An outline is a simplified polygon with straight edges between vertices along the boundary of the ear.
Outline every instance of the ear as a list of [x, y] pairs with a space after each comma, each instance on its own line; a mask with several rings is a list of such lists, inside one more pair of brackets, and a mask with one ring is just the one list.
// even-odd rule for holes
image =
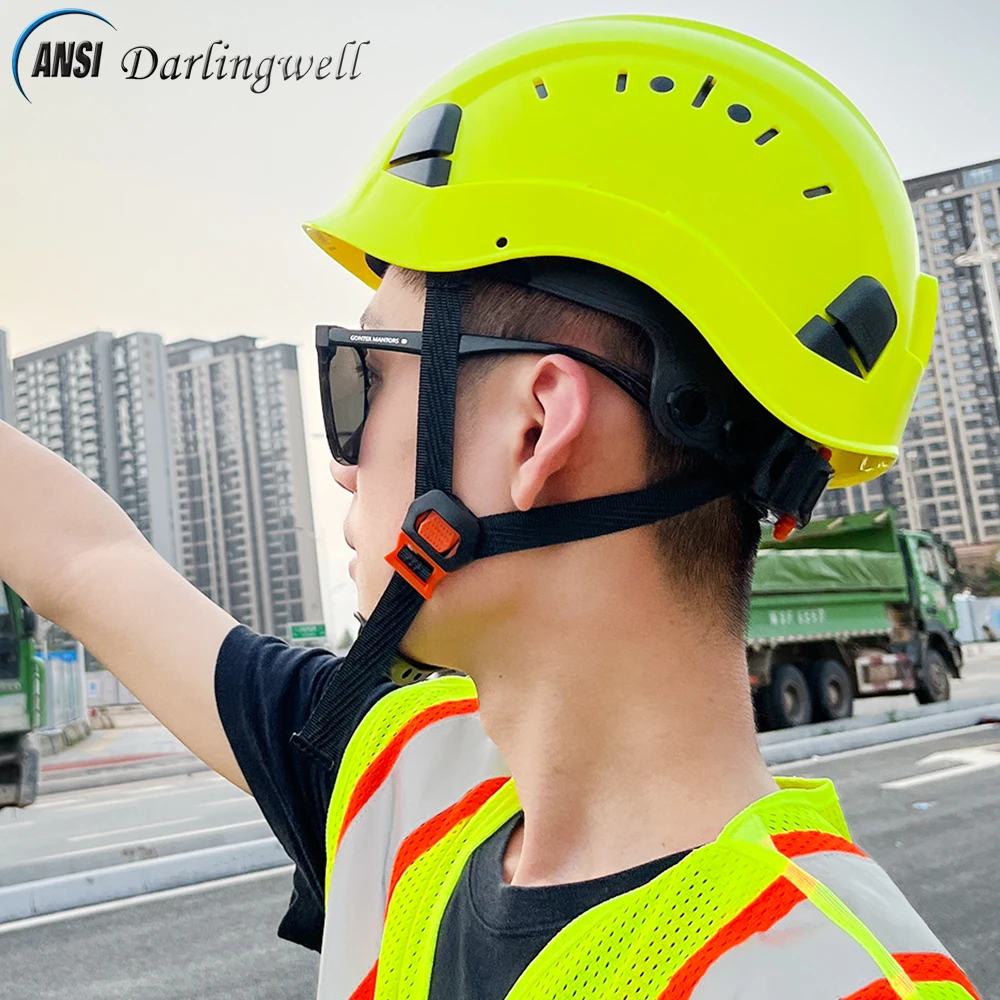
[[531, 401], [528, 405], [528, 419], [522, 433], [521, 449], [511, 490], [512, 501], [519, 510], [526, 510], [536, 505], [540, 495], [554, 474], [566, 467], [584, 428], [590, 407], [590, 389], [583, 365], [563, 355], [549, 355], [540, 360], [530, 374]]

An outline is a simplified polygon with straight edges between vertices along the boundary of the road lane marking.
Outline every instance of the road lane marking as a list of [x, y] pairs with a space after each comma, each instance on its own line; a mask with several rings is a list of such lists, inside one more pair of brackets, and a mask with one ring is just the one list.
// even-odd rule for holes
[[[66, 810], [75, 810], [98, 809], [104, 806], [127, 804], [135, 804], [140, 798], [138, 794], [132, 794], [125, 798], [101, 799], [97, 798], [79, 805], [66, 806]], [[158, 793], [156, 798], [163, 798], [174, 795], [183, 794], [192, 795], [197, 794], [200, 790], [188, 788], [175, 788]], [[252, 799], [252, 797], [243, 793], [245, 798]], [[209, 789], [200, 789], [201, 793]], [[122, 795], [122, 790], [117, 793]]]
[[86, 906], [0, 924], [0, 934], [71, 920], [89, 915], [122, 909], [146, 903], [186, 896], [235, 885], [250, 883], [280, 876], [286, 876], [294, 871], [294, 865], [286, 865], [279, 867], [170, 889]]
[[31, 805], [32, 812], [39, 810], [49, 809], [57, 807], [61, 807], [82, 802], [82, 798], [71, 798], [71, 799], [60, 801], [50, 801], [36, 802]]
[[787, 774], [791, 768], [799, 768], [824, 764], [829, 761], [844, 759], [907, 746], [937, 741], [955, 736], [998, 730], [998, 724], [984, 723], [956, 729], [927, 734], [820, 755], [815, 755], [791, 761], [768, 765], [768, 769], [773, 773]]
[[194, 836], [207, 832], [214, 832], [237, 828], [241, 828], [258, 824], [263, 826], [266, 832], [268, 828], [265, 819], [261, 818], [253, 821], [237, 823], [206, 829], [187, 831], [115, 844], [105, 845], [66, 852], [43, 855], [20, 860], [19, 864], [34, 864], [53, 860], [80, 857], [119, 848], [141, 848], [153, 843], [157, 843], [167, 840], [177, 840]]
[[106, 830], [90, 834], [68, 837], [66, 841], [73, 842], [126, 834], [148, 829], [197, 821], [201, 820], [201, 816], [188, 817], [111, 830]]
[[949, 762], [958, 762], [954, 766], [887, 782], [880, 785], [883, 789], [900, 790], [998, 767], [1000, 767], [1000, 753], [996, 749], [1000, 744], [951, 749], [933, 753], [916, 762], [916, 767], [926, 767]]
[[266, 824], [264, 818], [206, 828], [200, 828], [196, 830], [164, 835], [156, 837], [117, 843], [109, 845], [102, 845], [101, 849], [112, 849], [120, 847], [137, 847], [168, 840], [205, 834], [220, 832], [233, 829], [243, 828], [259, 824]]
[[245, 793], [241, 793], [240, 795], [199, 804], [199, 807], [209, 807], [238, 802], [254, 802], [253, 798]]

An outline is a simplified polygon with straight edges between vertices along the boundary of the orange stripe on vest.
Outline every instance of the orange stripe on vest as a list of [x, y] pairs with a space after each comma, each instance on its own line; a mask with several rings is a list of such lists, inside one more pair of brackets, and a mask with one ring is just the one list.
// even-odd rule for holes
[[445, 702], [432, 706], [416, 714], [401, 728], [367, 768], [353, 789], [338, 837], [337, 846], [339, 846], [349, 825], [385, 780], [406, 744], [421, 730], [434, 723], [448, 717], [473, 713], [478, 710], [478, 699], [473, 698]]
[[[945, 955], [937, 953], [900, 953], [893, 956], [913, 982], [952, 982], [962, 987], [973, 997], [979, 1000], [979, 996], [972, 984], [954, 961]], [[886, 978], [873, 982], [843, 1000], [898, 1000], [897, 995]]]
[[469, 818], [501, 787], [508, 781], [510, 777], [497, 777], [485, 781], [471, 789], [463, 798], [422, 825], [405, 838], [396, 854], [388, 892], [387, 909], [397, 883], [405, 870], [424, 853], [429, 850], [461, 822]]
[[671, 978], [669, 984], [660, 995], [659, 1000], [687, 1000], [706, 971], [721, 955], [750, 938], [753, 934], [766, 931], [783, 918], [797, 905], [805, 899], [805, 895], [784, 877], [779, 877], [765, 889], [733, 919], [722, 927], [696, 952], [687, 959]]
[[378, 962], [376, 961], [372, 968], [365, 978], [355, 991], [351, 995], [350, 1000], [374, 1000], [377, 975]]
[[771, 839], [778, 851], [789, 858], [815, 853], [833, 851], [855, 854], [862, 857], [867, 857], [856, 845], [845, 839], [835, 835], [818, 831], [793, 831], [774, 835]]

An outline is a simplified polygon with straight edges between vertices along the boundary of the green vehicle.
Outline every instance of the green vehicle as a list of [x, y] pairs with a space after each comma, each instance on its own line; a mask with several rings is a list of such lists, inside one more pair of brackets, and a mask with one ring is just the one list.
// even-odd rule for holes
[[7, 806], [23, 807], [33, 803], [37, 793], [39, 774], [39, 754], [30, 737], [31, 730], [38, 727], [41, 716], [39, 674], [36, 668], [34, 638], [37, 616], [12, 589], [0, 580], [0, 808]]
[[815, 521], [780, 544], [764, 531], [753, 582], [748, 637], [748, 662], [759, 728], [780, 728], [850, 717], [854, 698], [913, 692], [921, 704], [950, 699], [950, 677], [960, 677], [963, 660], [961, 646], [953, 634], [958, 624], [954, 603], [956, 561], [953, 549], [934, 534], [897, 528], [892, 509]]

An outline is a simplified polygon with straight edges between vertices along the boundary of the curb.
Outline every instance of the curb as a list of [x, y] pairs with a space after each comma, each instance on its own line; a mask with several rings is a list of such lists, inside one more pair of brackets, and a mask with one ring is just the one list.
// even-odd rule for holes
[[155, 859], [190, 853], [208, 848], [239, 845], [271, 835], [265, 819], [211, 832], [199, 831], [157, 837], [150, 841], [138, 840], [128, 846], [86, 848], [53, 856], [18, 862], [0, 867], [0, 889], [47, 879]]
[[57, 774], [61, 772], [75, 772], [94, 771], [107, 768], [155, 761], [165, 763], [167, 757], [176, 760], [186, 759], [191, 755], [186, 751], [162, 751], [160, 752], [120, 755], [116, 755], [100, 758], [86, 758], [68, 761], [58, 761], [43, 765], [41, 769], [43, 774]]
[[973, 699], [965, 699], [921, 706], [892, 709], [880, 714], [868, 716], [856, 716], [836, 721], [815, 723], [786, 729], [769, 731], [758, 734], [758, 741], [761, 747], [819, 736], [853, 730], [874, 728], [883, 725], [892, 725], [904, 721], [948, 714], [976, 708], [1000, 708], [996, 696]]
[[886, 744], [914, 737], [946, 732], [997, 720], [1000, 716], [1000, 703], [993, 702], [982, 706], [928, 714], [917, 718], [784, 741], [761, 746], [762, 757], [769, 766], [804, 760], [855, 749]]
[[90, 724], [85, 720], [76, 720], [56, 729], [37, 730], [35, 734], [37, 739], [40, 753], [43, 757], [54, 755], [81, 741], [91, 734]]
[[239, 844], [216, 847], [160, 858], [50, 878], [0, 889], [0, 926], [7, 922], [90, 905], [288, 865], [290, 860], [276, 839], [268, 837]]
[[38, 795], [43, 795], [61, 792], [80, 790], [158, 778], [197, 773], [211, 770], [208, 766], [192, 755], [188, 759], [172, 763], [147, 763], [143, 762], [100, 770], [90, 773], [77, 773], [65, 776], [53, 777], [44, 776], [39, 784]]

